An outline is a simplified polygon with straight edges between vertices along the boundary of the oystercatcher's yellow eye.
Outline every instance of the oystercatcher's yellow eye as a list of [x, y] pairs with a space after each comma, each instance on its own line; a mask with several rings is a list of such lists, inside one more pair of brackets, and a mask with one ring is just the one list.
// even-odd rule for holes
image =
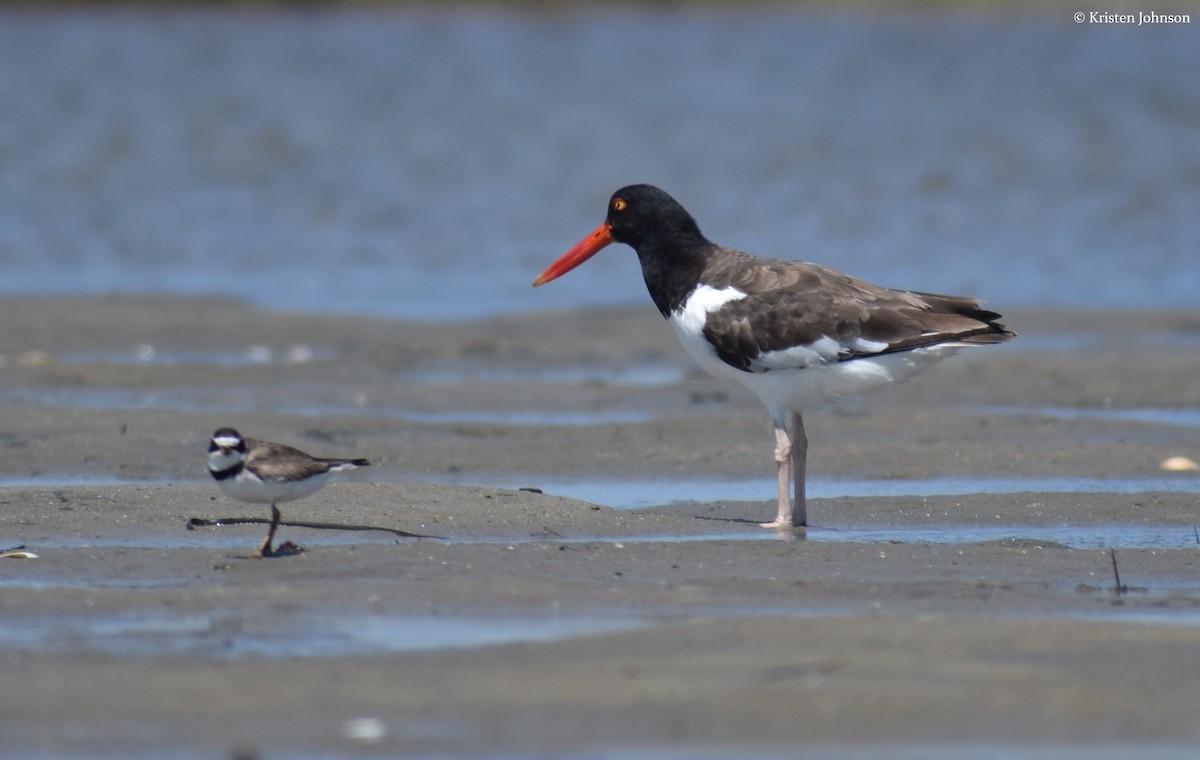
[[627, 206], [627, 202], [621, 198], [614, 198], [612, 202], [612, 210], [618, 212], [625, 210]]

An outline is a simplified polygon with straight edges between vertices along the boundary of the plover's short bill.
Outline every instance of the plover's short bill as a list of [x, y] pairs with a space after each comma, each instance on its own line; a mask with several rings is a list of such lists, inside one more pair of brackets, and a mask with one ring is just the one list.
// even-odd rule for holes
[[271, 520], [267, 535], [260, 548], [260, 556], [273, 556], [272, 543], [281, 519], [278, 503], [300, 499], [313, 493], [323, 486], [332, 473], [369, 465], [368, 459], [317, 458], [290, 446], [244, 437], [234, 428], [220, 428], [212, 435], [208, 451], [208, 469], [224, 494], [240, 501], [270, 504]]

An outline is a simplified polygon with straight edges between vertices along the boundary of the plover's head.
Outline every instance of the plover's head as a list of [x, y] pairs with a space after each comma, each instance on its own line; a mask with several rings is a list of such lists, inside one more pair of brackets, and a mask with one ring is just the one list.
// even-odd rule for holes
[[220, 428], [212, 435], [208, 452], [208, 463], [210, 471], [219, 472], [241, 463], [246, 458], [246, 444], [244, 438], [233, 428]]

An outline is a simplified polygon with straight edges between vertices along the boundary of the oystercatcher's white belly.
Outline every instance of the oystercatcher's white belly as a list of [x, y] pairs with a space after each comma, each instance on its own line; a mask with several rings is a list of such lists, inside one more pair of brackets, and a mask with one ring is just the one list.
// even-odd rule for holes
[[751, 363], [758, 371], [741, 370], [722, 361], [704, 335], [708, 315], [729, 302], [745, 298], [746, 294], [732, 287], [719, 289], [701, 285], [668, 320], [686, 351], [700, 367], [713, 376], [742, 385], [755, 394], [776, 418], [846, 396], [872, 391], [906, 379], [957, 351], [959, 344], [941, 344], [905, 351], [838, 361], [839, 352], [845, 347], [858, 351], [883, 350], [887, 345], [859, 339], [853, 346], [845, 346], [835, 338], [824, 336], [814, 343], [762, 354]]

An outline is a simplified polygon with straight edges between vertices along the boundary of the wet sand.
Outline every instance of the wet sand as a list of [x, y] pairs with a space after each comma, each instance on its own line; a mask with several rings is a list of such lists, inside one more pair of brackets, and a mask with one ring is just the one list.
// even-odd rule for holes
[[[1200, 455], [1195, 413], [1200, 404], [1200, 313], [1012, 313], [1008, 322], [1022, 337], [1009, 346], [967, 353], [868, 402], [808, 414], [811, 476], [819, 481], [912, 483], [969, 478], [1030, 485], [1007, 493], [814, 499], [806, 536], [775, 536], [752, 524], [771, 515], [770, 431], [756, 400], [696, 373], [653, 309], [538, 314], [456, 326], [260, 311], [228, 301], [133, 298], [4, 300], [0, 341], [0, 550], [24, 543], [38, 559], [0, 559], [1, 754], [92, 757], [518, 756], [605, 757], [966, 755], [996, 747], [1054, 758], [1084, 748], [1094, 757], [1185, 756], [1200, 736], [1200, 548], [1193, 537], [1200, 513], [1194, 473], [1162, 473], [1166, 457]], [[221, 497], [203, 471], [207, 435], [223, 424], [324, 455], [370, 456], [373, 466], [284, 509], [280, 538], [305, 546], [303, 554], [266, 560], [249, 558], [264, 525], [187, 529], [189, 518], [265, 517], [265, 510]], [[708, 477], [747, 481], [746, 496], [622, 510], [554, 494], [571, 480], [701, 483]], [[1093, 493], [1043, 493], [1049, 479], [1114, 484]], [[1125, 493], [1127, 483], [1161, 484], [1160, 490]], [[315, 529], [304, 521], [383, 530]], [[1125, 589], [1114, 589], [1111, 544]]]

